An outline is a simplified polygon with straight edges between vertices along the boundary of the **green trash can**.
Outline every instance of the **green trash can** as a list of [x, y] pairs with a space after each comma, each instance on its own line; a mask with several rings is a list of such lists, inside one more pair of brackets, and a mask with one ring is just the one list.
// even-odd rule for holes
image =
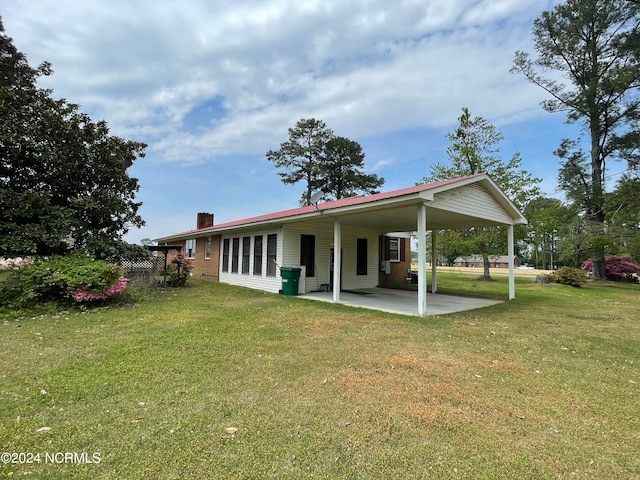
[[282, 293], [285, 295], [298, 295], [298, 287], [301, 268], [297, 267], [286, 266], [282, 266], [280, 270], [281, 271], [282, 285]]

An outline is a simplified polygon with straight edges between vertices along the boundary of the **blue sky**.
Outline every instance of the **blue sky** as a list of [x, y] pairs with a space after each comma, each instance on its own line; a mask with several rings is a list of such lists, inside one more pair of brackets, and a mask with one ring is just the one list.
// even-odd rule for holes
[[129, 170], [140, 181], [140, 211], [148, 226], [128, 233], [126, 239], [133, 243], [195, 228], [197, 211], [214, 212], [216, 224], [295, 207], [305, 185], [284, 186], [265, 153], [287, 139], [288, 131], [300, 118], [320, 118], [337, 134], [357, 141], [364, 147], [366, 171], [385, 177], [384, 191], [412, 186], [428, 173], [430, 164], [448, 162], [446, 134], [455, 128], [463, 107], [493, 123], [504, 136], [500, 153], [505, 160], [520, 151], [526, 170], [543, 179], [542, 191], [557, 198], [558, 159], [552, 155], [563, 137], [575, 137], [575, 128], [564, 125], [564, 116], [548, 114], [539, 106], [546, 94], [522, 77], [508, 73], [516, 50], [533, 52], [532, 20], [559, 2], [551, 0], [342, 0], [224, 0], [131, 2], [123, 0], [55, 0], [11, 0], [0, 11], [6, 32], [33, 67], [45, 59], [53, 64], [54, 75], [41, 81], [54, 95], [78, 104], [94, 121], [106, 119], [114, 135], [148, 143], [147, 154]]

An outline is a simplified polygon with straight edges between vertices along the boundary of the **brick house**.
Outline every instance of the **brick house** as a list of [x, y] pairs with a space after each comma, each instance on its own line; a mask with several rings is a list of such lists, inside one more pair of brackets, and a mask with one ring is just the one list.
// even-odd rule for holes
[[[468, 267], [472, 268], [475, 267], [479, 268], [484, 266], [484, 261], [482, 255], [469, 255], [471, 256], [457, 257], [454, 261], [454, 266], [461, 267]], [[505, 255], [499, 256], [489, 256], [489, 268], [509, 268], [509, 257]], [[516, 268], [520, 266], [520, 262], [518, 257], [514, 257], [513, 261]]]
[[[299, 266], [302, 270], [299, 286], [300, 294], [317, 290], [332, 290], [334, 302], [339, 302], [340, 290], [355, 290], [390, 284], [395, 280], [405, 278], [410, 267], [410, 235], [416, 236], [418, 245], [418, 313], [426, 316], [426, 231], [477, 226], [508, 225], [511, 253], [513, 250], [513, 225], [526, 223], [526, 219], [486, 173], [469, 176], [371, 195], [351, 197], [215, 225], [213, 213], [200, 213], [197, 217], [197, 228], [156, 239], [159, 245], [183, 245], [185, 256], [194, 262], [192, 274], [196, 277], [278, 293], [281, 288], [280, 266]], [[510, 272], [510, 299], [516, 295], [511, 265]]]
[[[191, 232], [193, 237], [179, 242], [161, 242], [181, 245], [186, 258], [190, 260], [193, 266], [192, 271], [193, 277], [207, 280], [220, 281], [220, 266], [222, 235], [218, 234], [208, 234], [214, 225], [214, 213], [201, 212], [197, 214], [196, 229]], [[410, 238], [406, 237], [380, 235], [378, 239], [379, 264], [378, 281], [378, 286], [395, 286], [406, 278], [411, 265], [410, 248]], [[332, 280], [330, 276], [327, 282], [320, 284], [320, 288], [328, 283], [328, 289], [332, 290]], [[245, 235], [242, 239], [242, 250], [246, 251]], [[174, 250], [168, 256], [169, 260], [178, 253]], [[235, 248], [233, 238], [229, 248]], [[240, 249], [240, 237], [238, 237], [237, 248]], [[312, 291], [311, 283], [305, 291]], [[307, 274], [305, 268], [305, 286]], [[238, 253], [238, 262], [241, 257]], [[247, 256], [243, 255], [245, 261]], [[254, 256], [254, 267], [256, 261]], [[202, 235], [197, 234], [202, 231]]]

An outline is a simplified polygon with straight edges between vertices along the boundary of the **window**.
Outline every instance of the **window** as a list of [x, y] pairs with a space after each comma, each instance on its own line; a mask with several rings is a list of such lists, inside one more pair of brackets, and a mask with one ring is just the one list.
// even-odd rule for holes
[[231, 273], [238, 273], [239, 259], [239, 240], [241, 240], [237, 237], [232, 239], [232, 243], [231, 266]]
[[190, 239], [185, 241], [185, 258], [189, 258], [191, 259], [195, 258], [196, 246], [196, 239]]
[[262, 259], [263, 251], [262, 253], [263, 243], [263, 235], [258, 235], [260, 236], [255, 236], [254, 241], [254, 256], [253, 275], [262, 275]]
[[356, 248], [357, 248], [356, 255], [356, 275], [367, 275], [368, 248], [368, 244], [367, 239], [358, 238]]
[[205, 236], [205, 245], [204, 258], [208, 260], [211, 258], [211, 245], [212, 243], [211, 236], [207, 236], [206, 238]]
[[225, 272], [229, 272], [229, 268], [230, 240], [229, 238], [225, 238], [223, 241], [222, 266], [222, 271]]
[[271, 234], [267, 236], [267, 253], [266, 262], [267, 260], [266, 272], [267, 276], [276, 276], [276, 269], [277, 267], [275, 263], [277, 254], [277, 234]]
[[300, 252], [300, 264], [306, 267], [306, 277], [315, 277], [315, 235], [301, 235]]
[[407, 241], [405, 238], [392, 237], [388, 237], [384, 237], [384, 256], [383, 260], [387, 260], [393, 262], [405, 262]]
[[250, 249], [251, 237], [243, 237], [242, 242], [242, 268], [241, 273], [245, 274], [249, 274], [250, 254]]
[[389, 260], [393, 262], [397, 262], [400, 260], [400, 256], [399, 239], [397, 238], [389, 238]]

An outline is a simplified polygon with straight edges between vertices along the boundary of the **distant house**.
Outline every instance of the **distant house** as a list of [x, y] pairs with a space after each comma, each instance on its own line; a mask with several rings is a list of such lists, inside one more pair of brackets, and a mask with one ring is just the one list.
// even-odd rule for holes
[[[324, 289], [333, 291], [333, 300], [338, 304], [341, 290], [369, 288], [393, 283], [394, 279], [404, 279], [410, 267], [410, 235], [417, 237], [420, 257], [418, 275], [418, 313], [426, 316], [426, 230], [503, 225], [509, 226], [510, 245], [513, 246], [513, 225], [526, 224], [526, 219], [486, 173], [469, 176], [377, 194], [347, 198], [258, 216], [216, 225], [213, 214], [200, 212], [196, 229], [156, 239], [159, 245], [182, 245], [186, 257], [193, 260], [195, 277], [278, 293], [282, 287], [279, 266], [299, 266], [302, 270], [299, 286], [299, 294]], [[510, 282], [510, 298], [515, 297], [515, 286]]]
[[[482, 255], [472, 255], [463, 257], [462, 256], [455, 258], [454, 265], [457, 267], [462, 267], [479, 268], [484, 266], [484, 261]], [[489, 264], [490, 268], [509, 268], [509, 256], [505, 255], [500, 256], [489, 256]], [[515, 255], [513, 258], [515, 268], [520, 267], [520, 261]]]

